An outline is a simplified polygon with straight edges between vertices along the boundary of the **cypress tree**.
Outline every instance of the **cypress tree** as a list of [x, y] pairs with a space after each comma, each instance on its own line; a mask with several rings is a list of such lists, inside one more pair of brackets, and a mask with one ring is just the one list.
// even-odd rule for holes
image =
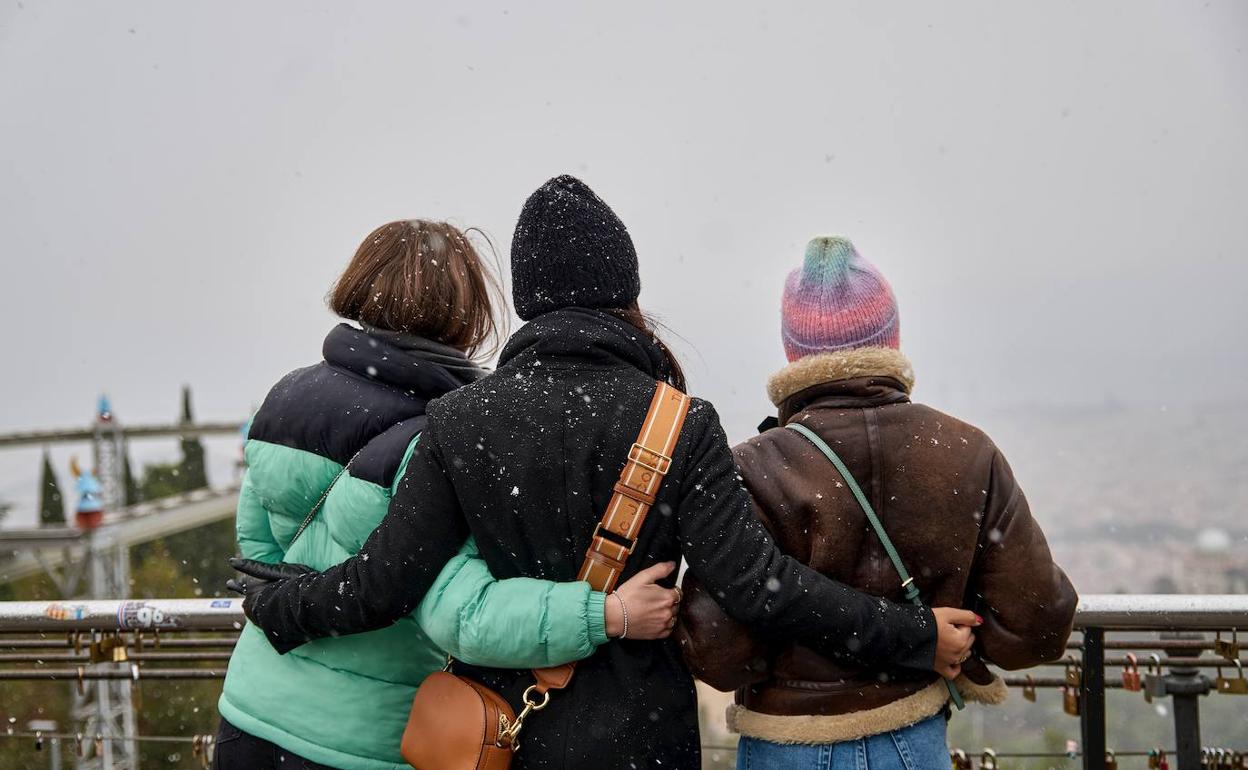
[[124, 487], [123, 492], [123, 505], [127, 507], [135, 505], [141, 502], [142, 498], [139, 485], [132, 472], [132, 468], [129, 455], [128, 445], [123, 445], [123, 483]]
[[[179, 466], [179, 479], [182, 490], [187, 491], [207, 487], [208, 483], [206, 471], [205, 452], [201, 441], [197, 435], [181, 437], [182, 460]], [[180, 422], [184, 425], [192, 425], [194, 422], [191, 404], [191, 394], [189, 386], [182, 386], [182, 411]]]
[[64, 501], [55, 472], [52, 465], [49, 453], [45, 450], [43, 454], [43, 464], [40, 485], [40, 526], [62, 526], [66, 524]]

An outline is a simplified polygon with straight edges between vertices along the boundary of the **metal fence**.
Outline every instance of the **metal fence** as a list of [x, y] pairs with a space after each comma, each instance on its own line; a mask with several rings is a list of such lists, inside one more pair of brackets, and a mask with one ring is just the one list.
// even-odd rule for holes
[[[1200, 736], [1200, 697], [1211, 694], [1222, 696], [1248, 695], [1248, 685], [1236, 629], [1248, 629], [1248, 595], [1088, 595], [1081, 600], [1075, 621], [1082, 638], [1071, 642], [1071, 656], [1025, 674], [1007, 673], [1004, 681], [1029, 696], [1038, 688], [1063, 688], [1065, 709], [1080, 719], [1083, 768], [1108, 768], [1106, 737], [1106, 689], [1141, 690], [1147, 698], [1172, 699], [1177, 744], [1169, 750], [1179, 770], [1196, 770], [1203, 767], [1248, 767], [1248, 759], [1229, 750], [1222, 756], [1202, 747]], [[103, 679], [160, 680], [221, 678], [237, 632], [244, 623], [240, 599], [16, 602], [0, 603], [0, 681], [20, 679], [85, 683]], [[993, 757], [980, 757], [980, 767], [996, 767]], [[1119, 757], [1141, 754], [1140, 748], [1117, 752]], [[95, 740], [123, 739], [119, 736], [94, 736]], [[1248, 729], [1244, 745], [1233, 749], [1248, 751]], [[205, 669], [203, 662], [222, 664]], [[955, 767], [965, 760], [955, 756]]]

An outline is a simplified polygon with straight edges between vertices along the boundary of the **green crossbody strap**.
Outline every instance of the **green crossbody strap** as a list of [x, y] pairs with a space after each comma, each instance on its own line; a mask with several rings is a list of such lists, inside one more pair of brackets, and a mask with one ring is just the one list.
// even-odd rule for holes
[[[906, 598], [916, 606], [924, 606], [913, 578], [908, 571], [877, 515], [860, 487], [842, 460], [828, 444], [812, 431], [803, 425], [789, 422], [785, 427], [801, 435], [817, 448], [836, 468], [864, 512], [900, 577]], [[960, 694], [952, 681], [945, 680], [952, 700], [959, 710], [965, 707]]]

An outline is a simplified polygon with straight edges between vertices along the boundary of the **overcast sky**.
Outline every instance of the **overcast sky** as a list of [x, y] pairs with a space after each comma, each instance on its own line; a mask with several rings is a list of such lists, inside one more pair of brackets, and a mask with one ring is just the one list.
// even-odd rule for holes
[[1097, 404], [1112, 400], [1152, 405], [1242, 399], [1248, 370], [1248, 4], [1240, 2], [832, 3], [631, 2], [627, 3], [52, 2], [0, 0], [0, 315], [4, 344], [0, 430], [84, 424], [101, 389], [108, 391], [123, 422], [174, 418], [180, 384], [193, 384], [201, 417], [240, 420], [283, 372], [318, 359], [321, 340], [333, 321], [322, 298], [360, 240], [373, 226], [398, 217], [446, 218], [490, 232], [504, 258], [520, 203], [544, 179], [566, 171], [585, 178], [628, 224], [643, 263], [643, 303], [683, 337], [695, 392], [719, 403], [735, 439], [767, 411], [764, 378], [783, 364], [778, 311], [782, 281], [815, 233], [845, 234], [888, 275], [900, 299], [903, 348], [917, 364], [919, 399], [972, 415], [1028, 403]]

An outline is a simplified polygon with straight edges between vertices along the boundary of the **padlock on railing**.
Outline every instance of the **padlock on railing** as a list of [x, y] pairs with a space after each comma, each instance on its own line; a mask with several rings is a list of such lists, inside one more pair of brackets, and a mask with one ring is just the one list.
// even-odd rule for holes
[[1128, 653], [1126, 656], [1128, 662], [1124, 667], [1122, 673], [1122, 683], [1124, 691], [1137, 692], [1142, 689], [1142, 679], [1138, 664], [1138, 660], [1134, 654]]
[[1164, 674], [1162, 668], [1160, 656], [1152, 653], [1147, 673], [1144, 675], [1143, 684], [1144, 699], [1148, 702], [1152, 702], [1154, 698], [1167, 696]]
[[1221, 632], [1217, 632], [1214, 644], [1214, 652], [1225, 659], [1230, 660], [1238, 660], [1241, 651], [1237, 636], [1237, 629], [1231, 629], [1232, 639], [1228, 641], [1222, 639]]
[[1163, 749], [1154, 749], [1149, 751], [1147, 763], [1150, 770], [1169, 770], [1169, 765], [1166, 753]]
[[123, 662], [129, 659], [124, 639], [119, 635], [108, 637], [103, 637], [89, 645], [89, 657], [91, 663], [112, 662]]
[[1069, 716], [1081, 716], [1081, 698], [1082, 670], [1081, 665], [1072, 658], [1068, 658], [1068, 662], [1065, 674], [1065, 683], [1063, 687], [1063, 709]]
[[204, 744], [203, 767], [207, 770], [212, 767], [215, 757], [215, 735], [209, 734], [204, 736]]
[[973, 770], [973, 765], [971, 760], [964, 750], [956, 749], [951, 752], [950, 755], [952, 770]]
[[1077, 717], [1081, 715], [1082, 707], [1080, 694], [1079, 690], [1068, 685], [1063, 685], [1063, 709], [1066, 714]]
[[1111, 749], [1107, 749], [1105, 757], [1105, 770], [1118, 770], [1118, 765], [1115, 751]]
[[980, 766], [981, 770], [998, 770], [997, 756], [995, 750], [989, 748], [985, 748], [982, 753], [980, 759]]
[[1248, 679], [1245, 679], [1242, 663], [1237, 659], [1232, 661], [1237, 669], [1238, 675], [1233, 678], [1224, 677], [1222, 674], [1222, 665], [1217, 665], [1217, 676], [1215, 682], [1216, 689], [1220, 694], [1239, 695], [1248, 695]]
[[1025, 682], [1022, 688], [1022, 696], [1026, 701], [1034, 703], [1037, 701], [1037, 692], [1034, 677], [1029, 674], [1026, 678]]

